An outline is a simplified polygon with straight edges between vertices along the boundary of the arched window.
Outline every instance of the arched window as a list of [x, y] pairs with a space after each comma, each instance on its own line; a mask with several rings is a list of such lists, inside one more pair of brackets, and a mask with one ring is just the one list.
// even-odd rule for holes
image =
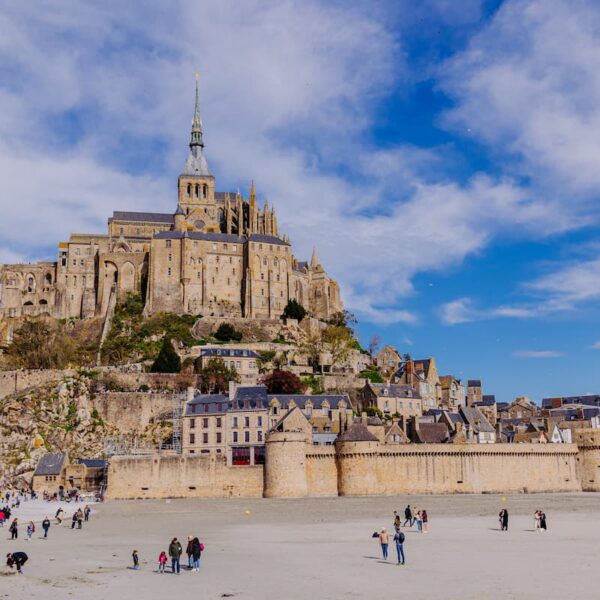
[[30, 292], [34, 292], [35, 290], [35, 281], [34, 277], [30, 275], [27, 279], [27, 291]]
[[188, 183], [187, 186], [187, 197], [189, 198], [191, 195], [191, 184]]
[[195, 188], [194, 197], [197, 198], [199, 197], [199, 185], [197, 184], [196, 183]]
[[207, 196], [208, 186], [205, 184], [203, 184], [202, 189], [202, 198], [207, 198]]

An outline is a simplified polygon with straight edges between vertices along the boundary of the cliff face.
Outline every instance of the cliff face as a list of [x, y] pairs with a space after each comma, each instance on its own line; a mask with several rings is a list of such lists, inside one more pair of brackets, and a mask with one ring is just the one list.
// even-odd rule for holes
[[67, 454], [71, 460], [78, 458], [99, 458], [103, 456], [105, 439], [112, 436], [129, 441], [138, 441], [143, 444], [150, 441], [155, 443], [168, 435], [170, 424], [140, 424], [139, 428], [120, 429], [117, 423], [107, 421], [104, 417], [101, 402], [96, 408], [94, 382], [84, 376], [72, 376], [41, 385], [0, 399], [0, 490], [6, 486], [27, 487], [40, 457], [47, 452], [59, 452]]

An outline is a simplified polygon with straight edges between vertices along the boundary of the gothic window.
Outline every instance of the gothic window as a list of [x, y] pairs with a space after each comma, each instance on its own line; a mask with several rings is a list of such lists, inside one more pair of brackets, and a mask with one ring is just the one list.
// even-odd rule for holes
[[203, 184], [202, 189], [202, 197], [205, 199], [207, 197], [207, 193], [208, 187], [206, 184]]
[[186, 194], [188, 198], [191, 196], [191, 184], [188, 183], [187, 187], [187, 191]]
[[32, 275], [31, 277], [28, 277], [28, 284], [27, 291], [30, 292], [34, 292], [35, 288], [35, 281]]
[[197, 198], [199, 197], [199, 186], [197, 183], [195, 186], [194, 197]]
[[52, 275], [50, 274], [46, 274], [45, 279], [45, 284], [47, 285], [51, 285], [52, 283]]

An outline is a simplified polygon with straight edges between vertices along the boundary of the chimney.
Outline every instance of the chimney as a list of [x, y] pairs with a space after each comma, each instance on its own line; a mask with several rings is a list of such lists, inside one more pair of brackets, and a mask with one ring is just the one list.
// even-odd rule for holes
[[192, 386], [188, 386], [186, 390], [186, 401], [189, 402], [193, 401], [195, 393], [195, 388]]
[[229, 381], [228, 395], [230, 401], [233, 401], [237, 388], [237, 383], [234, 381]]

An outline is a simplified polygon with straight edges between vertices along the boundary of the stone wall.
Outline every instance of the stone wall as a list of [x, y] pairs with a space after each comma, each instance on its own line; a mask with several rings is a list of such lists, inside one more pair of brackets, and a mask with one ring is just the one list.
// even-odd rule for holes
[[163, 417], [171, 418], [174, 394], [159, 394], [144, 392], [106, 392], [95, 396], [91, 402], [104, 421], [115, 425], [124, 432], [143, 429], [149, 424]]
[[372, 443], [373, 448], [365, 449], [355, 448], [355, 444], [345, 444], [338, 450], [339, 486], [339, 495], [387, 495], [410, 494], [556, 492], [581, 491], [576, 462], [578, 450], [576, 446], [568, 444], [552, 445], [528, 444], [510, 445], [448, 445], [438, 444], [397, 446], [393, 451]]
[[163, 456], [113, 457], [109, 464], [107, 498], [114, 499], [196, 497], [210, 498], [221, 497], [261, 497], [263, 493], [263, 466], [245, 467], [228, 467], [224, 457], [209, 455], [187, 457], [172, 455]]
[[308, 492], [308, 496], [338, 496], [338, 485], [335, 446], [312, 446], [307, 449], [306, 460], [306, 472]]
[[61, 381], [64, 377], [74, 375], [76, 372], [69, 370], [15, 370], [11, 371], [0, 371], [0, 399], [14, 393], [19, 392], [31, 387], [47, 384], [52, 381]]
[[573, 430], [574, 442], [579, 446], [579, 454], [577, 458], [577, 463], [578, 475], [581, 482], [582, 489], [585, 491], [600, 491], [600, 429], [577, 429]]

